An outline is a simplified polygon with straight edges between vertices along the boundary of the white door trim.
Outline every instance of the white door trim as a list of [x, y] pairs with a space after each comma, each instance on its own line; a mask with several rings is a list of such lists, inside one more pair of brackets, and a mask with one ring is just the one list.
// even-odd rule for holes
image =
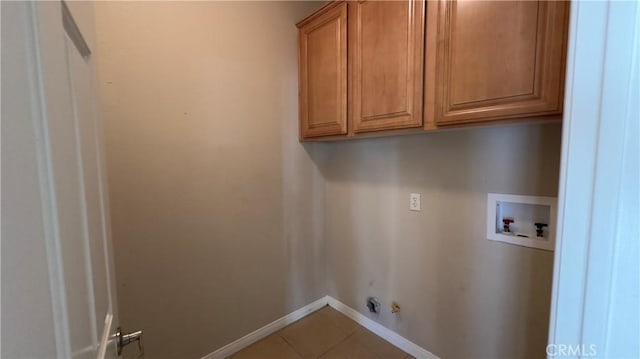
[[[614, 324], [610, 320], [610, 303], [617, 296], [612, 282], [618, 274], [616, 264], [619, 243], [638, 239], [637, 206], [637, 164], [628, 162], [637, 158], [638, 129], [638, 72], [639, 60], [640, 14], [637, 2], [591, 2], [573, 1], [571, 11], [560, 179], [558, 223], [549, 337], [548, 356], [557, 355], [558, 344], [581, 349], [563, 357], [578, 357], [592, 355], [606, 356], [609, 350], [610, 330]], [[625, 180], [625, 176], [635, 176], [636, 182]], [[628, 218], [626, 223], [621, 222], [622, 217]], [[639, 283], [628, 283], [636, 288]]]

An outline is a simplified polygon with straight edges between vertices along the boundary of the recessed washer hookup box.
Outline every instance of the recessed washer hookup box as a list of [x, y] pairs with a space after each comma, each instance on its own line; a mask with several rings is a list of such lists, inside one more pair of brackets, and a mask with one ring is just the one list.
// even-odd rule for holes
[[487, 239], [497, 241], [534, 248], [553, 251], [555, 247], [555, 241], [557, 206], [557, 198], [553, 197], [533, 196], [488, 193], [487, 200]]

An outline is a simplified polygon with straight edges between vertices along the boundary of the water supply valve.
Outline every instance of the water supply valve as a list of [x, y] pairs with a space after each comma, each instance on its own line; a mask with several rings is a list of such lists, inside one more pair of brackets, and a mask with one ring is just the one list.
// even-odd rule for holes
[[502, 219], [503, 225], [503, 232], [508, 233], [512, 232], [511, 231], [510, 228], [510, 224], [515, 222], [514, 221], [512, 218], [504, 218]]
[[533, 224], [536, 226], [536, 231], [537, 237], [544, 237], [544, 227], [548, 227], [548, 224], [544, 223], [537, 222]]

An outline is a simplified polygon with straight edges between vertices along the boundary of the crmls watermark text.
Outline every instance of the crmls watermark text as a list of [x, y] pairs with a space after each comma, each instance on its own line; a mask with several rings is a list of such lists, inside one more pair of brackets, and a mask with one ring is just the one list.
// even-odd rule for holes
[[584, 345], [586, 344], [549, 344], [546, 348], [546, 352], [548, 356], [553, 357], [568, 357], [572, 356], [589, 357], [597, 355], [597, 346], [594, 344]]

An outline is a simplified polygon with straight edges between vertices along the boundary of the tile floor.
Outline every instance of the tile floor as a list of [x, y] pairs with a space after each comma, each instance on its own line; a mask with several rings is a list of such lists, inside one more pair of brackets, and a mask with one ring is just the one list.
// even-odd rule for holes
[[327, 306], [271, 335], [233, 355], [231, 359], [256, 359], [279, 358], [287, 359], [310, 358], [342, 358], [403, 359], [412, 357], [374, 334], [337, 311]]

